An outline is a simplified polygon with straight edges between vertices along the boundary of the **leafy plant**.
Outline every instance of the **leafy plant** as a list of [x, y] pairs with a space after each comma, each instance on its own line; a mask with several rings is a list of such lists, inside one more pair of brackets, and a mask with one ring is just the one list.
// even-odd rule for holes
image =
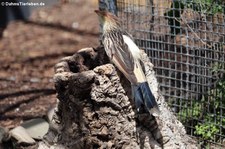
[[202, 124], [196, 125], [195, 128], [196, 129], [195, 134], [200, 135], [201, 135], [204, 140], [208, 140], [211, 139], [212, 141], [215, 135], [216, 134], [220, 131], [219, 130], [218, 126], [213, 123], [204, 123]]
[[[170, 105], [176, 105], [175, 110], [176, 110], [181, 121], [185, 126], [193, 126], [191, 129], [187, 127], [187, 131], [191, 132], [193, 127], [194, 127], [194, 134], [200, 138], [202, 138], [202, 142], [205, 148], [208, 145], [206, 141], [220, 141], [222, 136], [225, 136], [225, 77], [221, 78], [224, 73], [225, 64], [215, 62], [213, 66], [211, 71], [216, 80], [220, 78], [216, 85], [216, 87], [200, 97], [200, 99], [196, 99], [182, 100], [183, 99], [174, 100], [172, 101], [176, 103]], [[181, 15], [186, 8], [191, 9], [201, 16], [202, 22], [208, 17], [206, 16], [212, 16], [217, 13], [225, 13], [224, 0], [184, 0], [178, 1], [180, 0], [175, 0], [172, 4], [170, 10], [164, 14], [167, 19], [171, 29], [171, 36], [176, 36], [177, 34], [181, 34], [182, 30], [180, 21], [182, 21]], [[215, 46], [218, 49], [223, 49], [223, 43], [219, 43]], [[199, 22], [199, 19], [194, 21]], [[219, 132], [220, 136], [218, 134]]]
[[205, 14], [214, 14], [220, 12], [222, 12], [223, 8], [222, 7], [222, 1], [208, 0], [187, 0], [183, 1], [183, 2], [187, 8], [190, 8], [196, 11], [198, 11]]
[[219, 141], [220, 137], [220, 136], [216, 135], [220, 132], [220, 134], [225, 135], [225, 110], [223, 109], [225, 106], [225, 78], [224, 78], [219, 81], [218, 82], [216, 88], [211, 90], [204, 96], [202, 96], [201, 100], [193, 100], [190, 102], [183, 102], [186, 104], [182, 104], [182, 110], [181, 108], [178, 114], [182, 123], [187, 126], [194, 126], [195, 129], [194, 134], [203, 139], [199, 139], [202, 141], [201, 143], [207, 146], [207, 142], [210, 141]]

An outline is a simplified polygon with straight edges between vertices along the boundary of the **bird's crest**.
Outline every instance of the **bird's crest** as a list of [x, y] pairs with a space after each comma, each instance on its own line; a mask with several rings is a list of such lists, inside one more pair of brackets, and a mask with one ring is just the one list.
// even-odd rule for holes
[[102, 21], [103, 25], [105, 23], [110, 23], [110, 25], [115, 25], [120, 26], [120, 19], [118, 17], [111, 13], [107, 11], [103, 10], [95, 10], [95, 11], [102, 20], [103, 22]]

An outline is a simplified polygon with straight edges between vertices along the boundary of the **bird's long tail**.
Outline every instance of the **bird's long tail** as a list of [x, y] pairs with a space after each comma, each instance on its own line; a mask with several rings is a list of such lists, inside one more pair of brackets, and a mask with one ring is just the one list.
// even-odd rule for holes
[[132, 85], [132, 94], [135, 101], [135, 105], [136, 105], [138, 112], [143, 104], [149, 112], [154, 116], [158, 116], [160, 112], [158, 106], [158, 105], [153, 94], [152, 93], [147, 82], [142, 82], [144, 83], [140, 83], [137, 85]]

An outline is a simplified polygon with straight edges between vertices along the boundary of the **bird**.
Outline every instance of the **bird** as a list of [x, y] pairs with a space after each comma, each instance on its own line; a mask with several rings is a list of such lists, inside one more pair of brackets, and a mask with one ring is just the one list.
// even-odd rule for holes
[[95, 12], [99, 18], [100, 24], [102, 27], [102, 43], [104, 47], [105, 51], [111, 62], [115, 64], [116, 66], [123, 74], [129, 81], [131, 83], [132, 97], [134, 101], [137, 111], [140, 112], [143, 106], [148, 112], [154, 116], [159, 116], [160, 112], [158, 105], [154, 96], [149, 87], [145, 74], [141, 65], [141, 61], [140, 50], [133, 40], [132, 36], [121, 27], [121, 22], [119, 18], [113, 14], [108, 11], [104, 10], [95, 10]]

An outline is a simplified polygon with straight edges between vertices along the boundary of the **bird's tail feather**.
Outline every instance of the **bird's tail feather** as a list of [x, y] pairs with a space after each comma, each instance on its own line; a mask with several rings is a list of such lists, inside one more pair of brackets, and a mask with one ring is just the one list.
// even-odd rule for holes
[[158, 106], [158, 105], [153, 94], [152, 93], [147, 82], [142, 82], [144, 83], [140, 83], [137, 85], [132, 85], [132, 95], [135, 101], [135, 104], [138, 110], [138, 112], [141, 107], [141, 105], [144, 105], [150, 113], [154, 116], [158, 116], [160, 112]]

